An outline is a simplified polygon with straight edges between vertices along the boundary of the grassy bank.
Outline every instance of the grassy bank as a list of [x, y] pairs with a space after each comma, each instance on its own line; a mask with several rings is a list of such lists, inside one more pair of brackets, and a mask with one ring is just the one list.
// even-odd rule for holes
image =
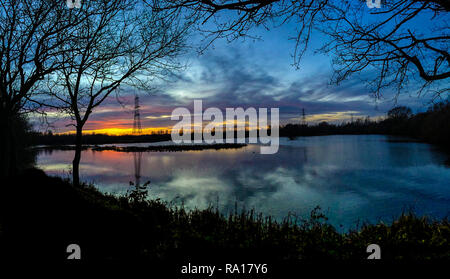
[[316, 208], [307, 220], [296, 220], [290, 216], [280, 223], [271, 218], [251, 211], [223, 215], [213, 208], [189, 211], [172, 206], [160, 200], [144, 200], [140, 192], [133, 192], [121, 197], [102, 194], [91, 186], [74, 187], [67, 181], [53, 177], [49, 177], [39, 170], [31, 169], [9, 180], [1, 190], [1, 252], [8, 257], [21, 257], [28, 254], [31, 247], [43, 257], [62, 259], [66, 257], [65, 249], [68, 244], [75, 243], [81, 245], [84, 259], [110, 258], [115, 259], [147, 259], [180, 260], [190, 259], [229, 260], [231, 255], [233, 260], [260, 259], [266, 261], [308, 259], [354, 259], [361, 260], [367, 258], [366, 247], [373, 242], [381, 246], [383, 259], [429, 259], [450, 258], [450, 229], [448, 220], [432, 220], [412, 214], [403, 214], [390, 224], [368, 224], [347, 233], [340, 233], [326, 222], [326, 217]]

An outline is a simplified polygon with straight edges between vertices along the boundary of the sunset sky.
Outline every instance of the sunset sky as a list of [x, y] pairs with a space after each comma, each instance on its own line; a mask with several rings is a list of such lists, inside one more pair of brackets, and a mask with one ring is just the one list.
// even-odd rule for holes
[[[161, 129], [170, 129], [176, 122], [169, 119], [174, 108], [182, 106], [193, 110], [193, 99], [203, 100], [203, 109], [210, 107], [218, 107], [225, 113], [225, 107], [251, 107], [280, 108], [280, 124], [299, 123], [302, 107], [305, 111], [308, 124], [322, 121], [339, 122], [350, 120], [352, 114], [354, 118], [369, 116], [373, 118], [384, 116], [395, 104], [393, 98], [396, 94], [384, 90], [382, 99], [374, 99], [362, 81], [362, 77], [355, 76], [339, 86], [329, 85], [332, 72], [331, 57], [321, 54], [314, 54], [314, 49], [320, 46], [326, 38], [319, 34], [314, 34], [310, 48], [304, 57], [298, 70], [292, 65], [293, 61], [292, 54], [296, 43], [288, 38], [296, 34], [295, 25], [287, 24], [272, 30], [255, 29], [252, 34], [259, 36], [262, 40], [244, 39], [228, 43], [223, 40], [217, 42], [200, 56], [195, 48], [200, 42], [195, 34], [190, 39], [190, 43], [193, 47], [179, 60], [186, 65], [186, 69], [166, 78], [170, 81], [158, 82], [152, 92], [138, 92], [125, 88], [120, 91], [119, 96], [111, 95], [90, 117], [84, 128], [87, 132], [118, 134], [131, 132], [133, 124], [134, 94], [139, 93], [141, 108], [141, 122], [145, 132]], [[43, 131], [49, 129], [57, 133], [74, 130], [69, 116], [50, 112], [47, 116], [50, 127], [36, 116], [31, 119], [36, 129]], [[410, 106], [415, 112], [425, 110], [431, 99], [427, 96], [417, 97], [415, 92], [401, 94], [396, 104]]]

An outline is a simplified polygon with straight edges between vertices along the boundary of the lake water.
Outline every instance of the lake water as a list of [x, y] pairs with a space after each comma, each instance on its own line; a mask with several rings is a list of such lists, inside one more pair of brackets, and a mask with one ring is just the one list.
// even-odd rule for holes
[[[150, 180], [149, 195], [154, 198], [159, 198], [192, 208], [204, 208], [210, 205], [218, 206], [224, 212], [234, 211], [236, 203], [238, 209], [245, 207], [281, 219], [289, 213], [305, 216], [316, 206], [320, 206], [329, 218], [330, 223], [343, 229], [354, 228], [358, 221], [375, 222], [379, 220], [390, 221], [404, 210], [412, 208], [419, 214], [425, 214], [438, 218], [446, 217], [450, 211], [450, 168], [445, 163], [448, 156], [429, 144], [409, 142], [392, 142], [393, 137], [374, 135], [362, 136], [329, 136], [300, 138], [293, 140], [281, 137], [279, 152], [273, 155], [260, 155], [260, 145], [252, 144], [240, 149], [169, 152], [141, 152], [141, 184]], [[113, 193], [124, 193], [131, 188], [128, 183], [135, 180], [135, 154], [111, 151], [96, 152], [88, 150], [83, 152], [80, 169], [82, 181], [93, 182], [101, 191]], [[69, 176], [74, 151], [40, 152], [37, 159], [38, 166], [51, 175]]]

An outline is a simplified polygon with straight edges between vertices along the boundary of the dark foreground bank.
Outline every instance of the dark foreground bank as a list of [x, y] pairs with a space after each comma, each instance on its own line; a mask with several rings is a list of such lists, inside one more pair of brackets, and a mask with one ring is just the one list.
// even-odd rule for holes
[[31, 252], [40, 259], [67, 259], [66, 247], [70, 244], [77, 244], [82, 248], [82, 259], [125, 259], [166, 260], [181, 262], [206, 260], [227, 262], [240, 261], [250, 262], [307, 259], [367, 259], [366, 247], [373, 242], [382, 248], [382, 259], [450, 259], [450, 227], [447, 219], [435, 221], [412, 214], [404, 214], [389, 224], [364, 225], [357, 230], [342, 234], [326, 223], [326, 218], [318, 210], [314, 210], [308, 220], [295, 222], [294, 218], [288, 218], [280, 223], [251, 211], [224, 216], [214, 209], [188, 211], [170, 206], [159, 200], [145, 201], [136, 190], [123, 198], [103, 194], [90, 186], [75, 187], [60, 178], [49, 177], [40, 170], [29, 169], [2, 184], [0, 198], [0, 253], [3, 258], [28, 258]]

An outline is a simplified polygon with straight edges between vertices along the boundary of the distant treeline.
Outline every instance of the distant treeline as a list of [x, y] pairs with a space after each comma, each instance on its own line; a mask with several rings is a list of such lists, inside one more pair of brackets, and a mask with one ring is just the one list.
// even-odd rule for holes
[[[104, 151], [129, 152], [147, 152], [151, 151], [162, 152], [169, 152], [192, 151], [210, 150], [231, 149], [238, 149], [246, 146], [246, 144], [233, 144], [224, 143], [222, 144], [206, 144], [184, 145], [168, 145], [140, 146], [117, 146], [111, 145], [107, 146], [89, 145], [84, 145], [81, 150]], [[42, 150], [50, 153], [56, 150], [75, 150], [75, 146], [67, 145], [56, 145], [52, 146], [43, 146], [35, 148], [34, 150]]]
[[[443, 145], [447, 145], [450, 141], [450, 102], [446, 101], [432, 105], [426, 112], [414, 114], [410, 108], [403, 106], [399, 106], [390, 110], [384, 120], [374, 121], [368, 117], [355, 119], [354, 121], [338, 124], [331, 124], [327, 122], [322, 122], [315, 125], [288, 124], [284, 126], [280, 127], [280, 137], [313, 136], [343, 134], [382, 134], [404, 136], [411, 137], [421, 141]], [[153, 142], [166, 141], [171, 140], [170, 133], [159, 133], [147, 135], [127, 135], [115, 136], [100, 134], [89, 134], [83, 135], [83, 144], [90, 145], [101, 144], [124, 143]], [[59, 135], [57, 134], [32, 132], [32, 141], [34, 145], [64, 145], [75, 144], [75, 135], [69, 134]], [[250, 133], [246, 131], [246, 138]]]
[[[171, 139], [170, 134], [161, 134], [139, 135], [125, 135], [115, 136], [103, 134], [87, 134], [82, 136], [82, 142], [86, 145], [107, 144], [148, 142], [152, 142], [167, 141]], [[32, 139], [33, 145], [71, 145], [75, 144], [75, 134], [58, 134], [48, 133], [32, 132]]]
[[322, 122], [316, 125], [302, 125], [288, 124], [280, 129], [280, 136], [288, 137], [307, 136], [329, 135], [336, 134], [383, 134], [412, 137], [418, 140], [436, 144], [447, 145], [450, 143], [450, 102], [446, 101], [430, 106], [426, 112], [414, 114], [410, 108], [403, 106], [399, 106], [392, 109], [388, 112], [386, 119], [379, 121], [373, 121], [368, 117], [364, 119], [356, 119], [355, 121], [339, 124], [331, 124], [326, 122]]

